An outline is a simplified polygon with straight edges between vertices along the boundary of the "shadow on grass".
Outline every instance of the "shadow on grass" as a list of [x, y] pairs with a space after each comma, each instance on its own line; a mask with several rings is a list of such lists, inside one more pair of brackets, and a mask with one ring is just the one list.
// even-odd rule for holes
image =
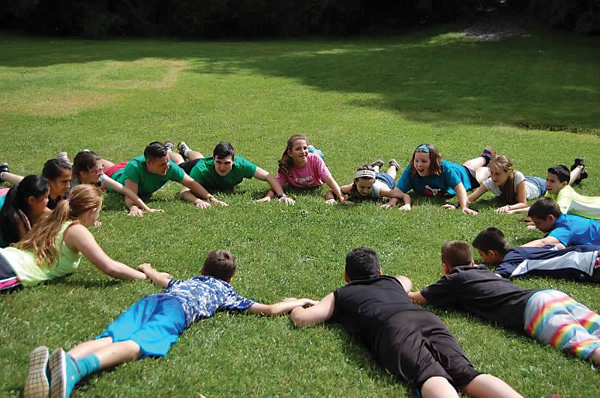
[[600, 52], [591, 50], [598, 47], [596, 38], [562, 36], [542, 32], [495, 42], [480, 42], [464, 38], [452, 27], [425, 30], [405, 36], [346, 40], [266, 41], [242, 42], [196, 42], [157, 40], [133, 40], [89, 41], [74, 39], [40, 39], [0, 37], [5, 52], [0, 57], [0, 65], [8, 67], [43, 67], [58, 64], [103, 61], [131, 61], [149, 58], [187, 61], [187, 70], [199, 74], [234, 74], [250, 72], [276, 78], [292, 79], [315, 90], [347, 94], [344, 100], [349, 106], [373, 108], [396, 113], [405, 119], [429, 123], [435, 122], [481, 125], [511, 124], [524, 127], [600, 134]]

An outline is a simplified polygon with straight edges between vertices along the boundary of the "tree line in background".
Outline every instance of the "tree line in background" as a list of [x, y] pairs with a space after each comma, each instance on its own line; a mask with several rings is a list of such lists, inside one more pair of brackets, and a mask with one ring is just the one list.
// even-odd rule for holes
[[295, 37], [313, 35], [333, 35], [340, 36], [400, 31], [423, 25], [453, 21], [499, 10], [521, 14], [525, 13], [552, 27], [587, 34], [600, 32], [600, 0], [0, 0], [0, 25], [5, 29], [16, 29], [35, 34], [52, 35], [70, 35], [97, 38], [115, 36], [171, 36], [201, 38], [242, 37]]

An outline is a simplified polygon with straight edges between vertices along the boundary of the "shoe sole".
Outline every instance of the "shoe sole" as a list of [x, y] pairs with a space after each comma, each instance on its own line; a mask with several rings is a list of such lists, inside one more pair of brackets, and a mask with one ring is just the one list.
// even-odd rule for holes
[[49, 360], [49, 364], [51, 377], [50, 398], [66, 398], [66, 362], [65, 353], [63, 349], [59, 348], [52, 353]]
[[46, 373], [46, 367], [47, 369], [49, 355], [47, 347], [41, 346], [33, 350], [30, 354], [29, 367], [29, 371], [24, 388], [24, 398], [47, 398], [49, 395], [49, 382]]

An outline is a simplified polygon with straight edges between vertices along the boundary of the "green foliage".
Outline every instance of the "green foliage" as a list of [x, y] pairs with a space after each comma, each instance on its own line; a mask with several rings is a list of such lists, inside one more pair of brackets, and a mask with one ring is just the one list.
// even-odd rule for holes
[[[240, 42], [194, 42], [143, 40], [94, 41], [0, 36], [0, 157], [18, 174], [38, 173], [45, 160], [66, 149], [71, 156], [86, 147], [115, 162], [138, 156], [149, 141], [183, 140], [206, 155], [222, 139], [231, 141], [238, 152], [273, 174], [288, 136], [302, 131], [324, 152], [329, 168], [339, 183], [349, 183], [357, 165], [394, 156], [404, 167], [417, 143], [434, 142], [448, 160], [463, 161], [479, 154], [485, 143], [508, 156], [522, 173], [543, 177], [548, 166], [585, 156], [590, 176], [577, 190], [585, 195], [600, 194], [598, 174], [600, 116], [598, 57], [593, 39], [568, 37], [543, 32], [493, 43], [481, 43], [462, 38], [452, 26], [405, 36], [380, 39]], [[514, 245], [543, 236], [525, 228], [520, 215], [495, 215], [499, 203], [487, 196], [473, 205], [482, 215], [472, 217], [439, 208], [443, 201], [416, 198], [411, 213], [382, 209], [370, 202], [350, 207], [324, 205], [324, 187], [311, 192], [290, 192], [298, 203], [290, 208], [276, 202], [253, 204], [268, 188], [264, 182], [249, 179], [230, 193], [216, 194], [231, 206], [201, 210], [177, 199], [178, 184], [169, 184], [153, 197], [151, 205], [165, 210], [140, 219], [127, 217], [121, 196], [106, 194], [100, 228], [91, 230], [101, 246], [112, 257], [131, 266], [147, 262], [182, 279], [196, 275], [207, 251], [225, 247], [235, 254], [240, 266], [232, 283], [240, 294], [268, 304], [289, 296], [320, 298], [342, 285], [343, 258], [348, 250], [364, 244], [378, 250], [385, 273], [408, 275], [419, 289], [441, 277], [439, 249], [448, 238], [470, 241], [483, 227], [499, 226]], [[133, 362], [87, 378], [74, 396], [337, 396], [412, 397], [415, 393], [377, 367], [368, 353], [354, 343], [336, 323], [308, 329], [295, 329], [286, 316], [270, 318], [246, 314], [220, 313], [187, 329], [166, 358]], [[72, 276], [0, 297], [0, 397], [20, 396], [31, 350], [40, 345], [69, 348], [95, 336], [137, 299], [160, 291], [149, 283], [116, 281], [99, 272], [86, 259]], [[452, 330], [477, 369], [500, 376], [528, 398], [555, 394], [571, 397], [593, 397], [600, 388], [597, 368], [519, 334], [497, 328], [474, 317], [432, 309]], [[598, 312], [600, 305], [597, 285], [529, 277], [515, 282], [525, 288], [559, 288]]]

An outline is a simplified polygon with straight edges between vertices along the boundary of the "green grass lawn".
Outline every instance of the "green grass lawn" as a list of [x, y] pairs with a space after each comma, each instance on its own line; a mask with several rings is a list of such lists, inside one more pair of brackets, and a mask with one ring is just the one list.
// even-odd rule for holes
[[[453, 26], [397, 37], [306, 41], [198, 42], [138, 39], [97, 41], [0, 35], [0, 162], [8, 162], [15, 174], [39, 173], [44, 162], [62, 150], [72, 155], [86, 147], [115, 162], [140, 155], [149, 141], [183, 140], [207, 155], [219, 140], [231, 140], [237, 152], [274, 174], [288, 135], [306, 132], [314, 145], [324, 150], [328, 166], [339, 183], [350, 183], [355, 168], [366, 162], [394, 157], [405, 166], [418, 143], [435, 143], [447, 159], [461, 162], [477, 155], [486, 144], [509, 156], [520, 172], [545, 178], [545, 168], [558, 163], [571, 164], [574, 157], [585, 156], [590, 176], [577, 190], [586, 195], [600, 195], [600, 55], [597, 38], [574, 37], [542, 32], [498, 42], [478, 42], [462, 38]], [[408, 275], [419, 289], [441, 276], [440, 247], [448, 239], [472, 240], [481, 229], [497, 225], [515, 245], [543, 236], [539, 232], [525, 229], [520, 216], [493, 214], [498, 204], [488, 197], [471, 206], [482, 213], [471, 217], [439, 208], [442, 202], [416, 199], [411, 212], [384, 210], [372, 202], [350, 207], [324, 204], [325, 188], [307, 193], [292, 193], [298, 203], [290, 208], [275, 202], [260, 204], [251, 202], [265, 194], [267, 184], [251, 179], [231, 193], [217, 195], [231, 205], [201, 210], [177, 199], [177, 184], [169, 184], [155, 195], [150, 205], [166, 210], [140, 219], [127, 217], [121, 196], [107, 195], [101, 217], [102, 227], [92, 232], [109, 256], [133, 266], [145, 261], [182, 279], [196, 275], [207, 251], [226, 247], [237, 256], [239, 267], [233, 283], [240, 294], [267, 304], [288, 296], [320, 298], [342, 285], [345, 252], [360, 245], [378, 250], [385, 273]], [[205, 396], [209, 397], [260, 396], [413, 397], [415, 393], [376, 366], [367, 352], [352, 342], [338, 325], [328, 324], [309, 329], [295, 329], [287, 317], [268, 318], [246, 314], [221, 313], [188, 329], [165, 359], [136, 361], [87, 378], [75, 396]], [[96, 335], [137, 299], [161, 290], [149, 283], [113, 281], [84, 260], [76, 274], [44, 285], [0, 297], [0, 397], [20, 396], [27, 371], [28, 353], [38, 345], [69, 348]], [[600, 376], [593, 366], [514, 332], [506, 331], [469, 316], [432, 309], [451, 329], [476, 367], [502, 378], [527, 397], [556, 394], [565, 397], [594, 397], [600, 389]], [[597, 311], [600, 307], [600, 291], [597, 285], [533, 278], [515, 282], [525, 288], [559, 288]]]

